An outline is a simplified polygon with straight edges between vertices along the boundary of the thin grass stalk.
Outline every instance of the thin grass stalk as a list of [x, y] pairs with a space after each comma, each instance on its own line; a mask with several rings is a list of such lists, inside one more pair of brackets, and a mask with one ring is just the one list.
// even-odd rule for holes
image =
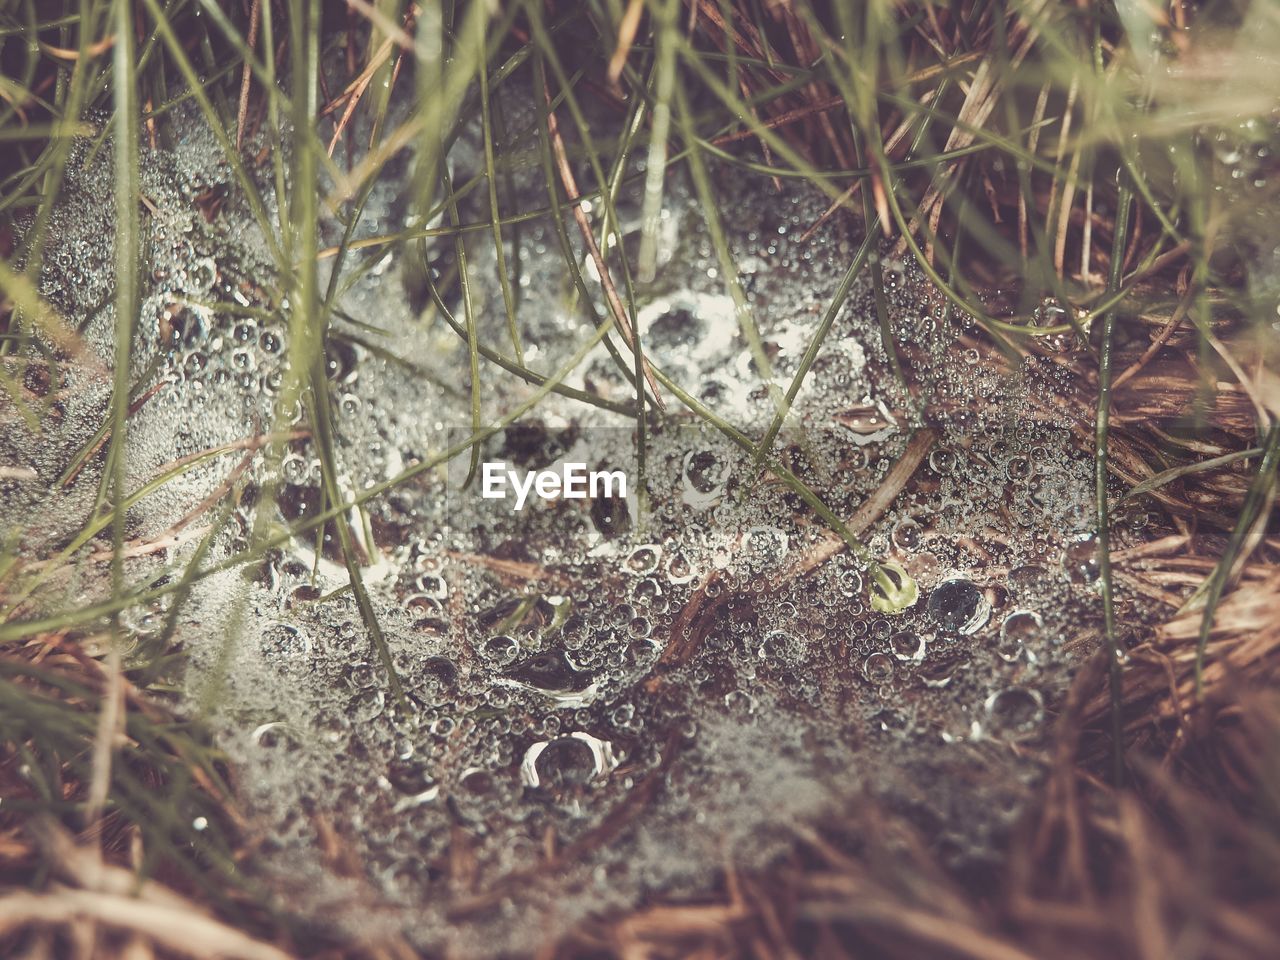
[[1202, 697], [1204, 657], [1218, 605], [1248, 536], [1258, 522], [1264, 505], [1268, 503], [1280, 460], [1280, 419], [1271, 424], [1262, 447], [1262, 458], [1225, 549], [1204, 587], [1204, 609], [1199, 630], [1195, 662], [1195, 691], [1197, 698]]
[[[1122, 655], [1116, 628], [1110, 550], [1110, 521], [1107, 489], [1111, 394], [1113, 339], [1116, 311], [1112, 309], [1103, 314], [1098, 367], [1098, 395], [1095, 425], [1095, 509], [1100, 583], [1104, 621], [1104, 641], [1108, 650], [1113, 762], [1113, 781], [1118, 788], [1123, 783], [1125, 774], [1122, 733], [1123, 729], [1123, 690]], [[1133, 193], [1124, 179], [1119, 190], [1110, 272], [1109, 287], [1113, 290], [1120, 286]]]
[[480, 32], [476, 41], [481, 45], [477, 70], [479, 85], [484, 160], [497, 272], [509, 333], [517, 361], [523, 366], [525, 361], [516, 314], [516, 304], [507, 268], [504, 239], [502, 233], [501, 218], [496, 171], [488, 60], [485, 34]]
[[678, 0], [657, 0], [652, 6], [651, 15], [657, 53], [654, 69], [654, 89], [651, 126], [641, 216], [641, 239], [637, 273], [642, 281], [651, 281], [656, 273], [658, 232], [660, 223], [671, 121], [671, 108], [677, 77]]

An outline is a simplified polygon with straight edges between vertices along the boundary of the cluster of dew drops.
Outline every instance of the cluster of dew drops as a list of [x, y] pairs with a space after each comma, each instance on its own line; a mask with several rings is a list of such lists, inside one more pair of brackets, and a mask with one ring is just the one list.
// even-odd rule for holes
[[[570, 838], [601, 822], [636, 787], [686, 757], [687, 775], [666, 781], [665, 803], [698, 805], [701, 816], [715, 817], [720, 766], [700, 730], [727, 718], [746, 729], [767, 727], [771, 711], [787, 711], [832, 734], [832, 742], [931, 745], [986, 738], [1018, 740], [1040, 736], [1047, 696], [1060, 686], [1066, 657], [1061, 644], [1081, 603], [1092, 602], [1097, 563], [1080, 507], [1090, 471], [1049, 428], [1007, 429], [958, 420], [944, 425], [915, 485], [867, 532], [871, 554], [894, 561], [920, 585], [920, 601], [893, 616], [869, 608], [870, 572], [845, 551], [790, 580], [787, 565], [819, 546], [823, 533], [784, 490], [755, 481], [744, 455], [722, 442], [671, 431], [650, 438], [655, 489], [648, 526], [635, 528], [634, 506], [532, 509], [525, 528], [511, 520], [455, 541], [443, 527], [440, 488], [428, 477], [370, 502], [364, 544], [383, 566], [370, 572], [370, 588], [404, 694], [396, 695], [350, 597], [327, 597], [343, 577], [331, 525], [271, 552], [256, 569], [250, 645], [271, 681], [297, 699], [287, 720], [261, 710], [236, 735], [267, 769], [294, 770], [281, 759], [318, 751], [307, 800], [351, 816], [389, 893], [411, 897], [436, 880], [456, 823], [487, 839], [475, 851], [482, 869], [508, 869], [533, 861], [549, 825]], [[288, 335], [268, 294], [201, 232], [158, 232], [150, 329], [171, 381], [180, 455], [211, 445], [201, 425], [224, 414], [237, 428], [300, 425], [303, 412], [279, 407], [289, 371]], [[876, 340], [843, 329], [812, 370], [808, 414], [833, 420], [799, 456], [798, 474], [849, 514], [880, 481], [909, 436], [904, 415], [876, 398], [864, 374]], [[406, 445], [388, 432], [388, 398], [405, 405], [421, 391], [339, 332], [324, 347], [340, 451], [353, 488], [388, 477]], [[302, 520], [320, 505], [320, 465], [309, 440], [290, 441], [273, 482], [284, 521]], [[690, 316], [718, 317], [726, 305], [702, 292], [669, 295], [673, 322], [652, 317], [656, 350], [691, 355]], [[769, 411], [767, 396], [736, 389], [728, 375], [707, 378], [706, 390]], [[929, 306], [916, 333], [945, 346], [955, 337], [943, 313]], [[228, 556], [250, 545], [251, 501], [238, 511]], [[682, 614], [695, 601], [713, 612], [694, 634]], [[908, 277], [899, 270], [888, 285], [893, 297], [910, 300]], [[542, 577], [515, 587], [509, 572], [537, 566]], [[804, 331], [767, 330], [782, 343], [805, 343]], [[545, 546], [536, 558], [510, 547], [522, 538]], [[954, 393], [974, 392], [974, 380], [955, 375]]]

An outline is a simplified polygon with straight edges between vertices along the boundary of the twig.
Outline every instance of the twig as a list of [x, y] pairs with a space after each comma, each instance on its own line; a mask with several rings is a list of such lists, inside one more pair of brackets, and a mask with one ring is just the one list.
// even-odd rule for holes
[[253, 0], [250, 15], [250, 20], [247, 41], [248, 54], [243, 65], [237, 119], [236, 147], [238, 151], [242, 146], [248, 108], [252, 72], [248, 55], [251, 55], [256, 46], [261, 8], [261, 0]]

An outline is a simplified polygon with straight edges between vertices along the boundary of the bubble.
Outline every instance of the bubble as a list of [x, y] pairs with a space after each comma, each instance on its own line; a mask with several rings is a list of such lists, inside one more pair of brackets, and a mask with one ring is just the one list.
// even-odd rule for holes
[[237, 371], [245, 372], [252, 371], [256, 366], [257, 361], [253, 352], [247, 349], [241, 348], [233, 349], [230, 356], [232, 368]]
[[505, 635], [499, 635], [490, 638], [482, 645], [482, 653], [485, 658], [502, 666], [513, 663], [520, 651], [519, 643], [513, 638]]
[[636, 615], [635, 608], [630, 605], [625, 603], [614, 606], [610, 613], [610, 618], [615, 625], [621, 627], [625, 627]]
[[631, 528], [630, 510], [626, 499], [619, 497], [597, 497], [591, 501], [589, 513], [592, 524], [601, 535], [608, 539], [614, 539], [627, 533]]
[[609, 773], [616, 765], [611, 744], [583, 732], [576, 732], [565, 736], [532, 744], [525, 753], [520, 770], [521, 779], [526, 787], [554, 792], [584, 785]]
[[610, 714], [610, 722], [617, 727], [625, 727], [629, 725], [633, 722], [635, 715], [635, 709], [633, 705], [629, 703], [622, 703], [615, 707]]
[[295, 732], [286, 724], [280, 721], [276, 721], [263, 724], [254, 729], [250, 735], [251, 742], [256, 746], [271, 750], [285, 750], [292, 751], [301, 745]]
[[1031, 688], [1016, 686], [1001, 690], [989, 696], [984, 705], [986, 716], [985, 731], [997, 738], [1021, 738], [1034, 733], [1043, 718], [1043, 699], [1039, 692]]
[[661, 598], [664, 594], [661, 581], [655, 577], [649, 576], [637, 582], [632, 591], [633, 596], [638, 602], [648, 605]]
[[257, 338], [258, 329], [256, 320], [252, 318], [242, 318], [233, 325], [231, 333], [232, 340], [237, 344], [242, 345], [252, 344]]
[[660, 546], [653, 544], [647, 544], [636, 547], [627, 558], [626, 565], [629, 572], [639, 576], [645, 576], [657, 570], [663, 552]]
[[429, 732], [438, 737], [446, 738], [453, 733], [457, 726], [456, 722], [451, 716], [443, 715], [432, 720], [428, 726]]
[[965, 635], [973, 634], [986, 624], [991, 614], [991, 605], [982, 592], [973, 582], [962, 578], [953, 578], [942, 582], [931, 592], [927, 605], [927, 610], [932, 619], [945, 630]]
[[564, 652], [550, 651], [531, 656], [508, 670], [505, 675], [536, 690], [551, 694], [583, 692], [592, 686], [593, 677], [589, 672], [576, 670], [570, 663]]
[[304, 458], [294, 453], [285, 455], [281, 460], [281, 474], [286, 483], [292, 485], [300, 485], [306, 481], [308, 473], [308, 464]]
[[837, 574], [837, 588], [843, 597], [852, 598], [860, 596], [863, 588], [863, 578], [858, 570], [850, 566], [844, 566]]
[[729, 472], [727, 464], [711, 450], [694, 450], [687, 453], [683, 461], [681, 478], [683, 489], [681, 498], [684, 503], [698, 510], [703, 510], [715, 505], [722, 497]]
[[262, 352], [270, 356], [274, 356], [280, 353], [283, 348], [283, 340], [279, 333], [272, 329], [268, 328], [263, 330], [259, 337], [259, 346]]
[[667, 578], [672, 585], [680, 585], [689, 583], [696, 579], [699, 574], [699, 570], [683, 552], [674, 551], [669, 554], [667, 562]]
[[910, 717], [904, 711], [887, 708], [879, 711], [870, 718], [873, 727], [883, 733], [900, 733], [909, 729], [911, 725]]
[[899, 521], [894, 527], [891, 534], [891, 539], [895, 546], [904, 551], [912, 551], [919, 547], [923, 539], [923, 526], [913, 518], [908, 517]]
[[358, 662], [350, 665], [343, 674], [343, 680], [354, 690], [362, 690], [376, 686], [379, 681], [379, 671], [369, 662]]
[[375, 687], [371, 687], [358, 692], [348, 701], [347, 716], [355, 723], [366, 723], [378, 717], [383, 711], [385, 704], [385, 697], [383, 691]]
[[788, 553], [788, 538], [784, 532], [775, 527], [767, 526], [756, 526], [749, 529], [743, 537], [743, 553], [748, 564], [757, 572], [776, 566]]
[[886, 440], [897, 432], [897, 422], [882, 403], [865, 403], [840, 415], [838, 419], [839, 423], [845, 427], [854, 443], [860, 446]]
[[263, 629], [260, 642], [260, 649], [264, 657], [274, 662], [296, 661], [308, 657], [312, 651], [311, 639], [303, 630], [293, 625], [281, 622], [272, 622]]
[[189, 264], [186, 271], [187, 288], [195, 294], [206, 293], [212, 288], [217, 279], [218, 273], [215, 261], [210, 257], [202, 257], [196, 259]]
[[1026, 457], [1017, 456], [1007, 459], [1005, 466], [1005, 475], [1011, 482], [1020, 483], [1029, 479], [1033, 473], [1032, 462]]
[[924, 639], [914, 631], [906, 630], [893, 634], [890, 639], [890, 647], [895, 657], [901, 661], [918, 661], [923, 659], [926, 646]]
[[629, 644], [627, 648], [627, 661], [634, 666], [645, 667], [655, 663], [661, 652], [661, 645], [655, 640], [649, 637], [645, 637]]
[[425, 658], [421, 665], [422, 676], [441, 688], [449, 688], [455, 685], [458, 677], [458, 668], [454, 661], [446, 657], [437, 655]]
[[1058, 326], [1068, 322], [1068, 311], [1056, 297], [1045, 297], [1032, 313], [1032, 320], [1037, 326], [1046, 327]]
[[345, 341], [337, 338], [329, 338], [325, 344], [325, 374], [327, 379], [333, 383], [344, 384], [354, 380], [357, 357], [355, 348]]
[[797, 658], [803, 646], [798, 639], [786, 631], [776, 630], [767, 633], [757, 649], [757, 654], [760, 659], [777, 662], [784, 664], [790, 664]]
[[585, 618], [577, 614], [571, 614], [566, 619], [561, 628], [561, 633], [566, 649], [571, 650], [579, 650], [588, 642], [591, 636], [591, 630]]
[[417, 589], [425, 596], [442, 601], [447, 599], [449, 593], [448, 584], [444, 577], [438, 574], [427, 573], [418, 577], [416, 581]]
[[207, 354], [201, 351], [196, 350], [188, 353], [184, 358], [182, 368], [184, 376], [189, 380], [196, 380], [202, 377], [209, 365], [209, 358]]
[[443, 603], [438, 599], [422, 594], [416, 594], [406, 598], [404, 605], [406, 610], [413, 618], [413, 624], [416, 629], [425, 630], [441, 636], [448, 632], [448, 617]]
[[120, 613], [119, 617], [121, 625], [136, 637], [143, 638], [153, 637], [159, 633], [164, 623], [163, 619], [159, 612], [154, 609], [143, 607], [128, 608]]
[[1049, 583], [1049, 571], [1042, 566], [1034, 564], [1028, 564], [1013, 568], [1009, 573], [1007, 579], [1008, 588], [1015, 597], [1024, 598], [1034, 596], [1036, 591]]
[[359, 415], [363, 408], [363, 401], [356, 394], [344, 393], [339, 400], [338, 404], [340, 415], [348, 419], [354, 418]]
[[495, 794], [497, 786], [493, 775], [489, 770], [478, 767], [472, 767], [464, 770], [459, 777], [458, 784], [460, 792], [473, 798], [480, 798]]
[[205, 341], [208, 335], [208, 327], [202, 314], [195, 310], [181, 307], [177, 305], [172, 305], [163, 312], [160, 322], [161, 341], [168, 346], [191, 349]]
[[1063, 551], [1061, 561], [1064, 570], [1072, 582], [1080, 584], [1091, 584], [1097, 581], [1100, 575], [1100, 564], [1098, 556], [1097, 539], [1094, 534], [1090, 533], [1079, 536], [1068, 542]]
[[932, 689], [941, 689], [947, 687], [958, 674], [967, 667], [969, 661], [966, 654], [953, 651], [927, 658], [917, 670], [917, 674], [925, 687]]
[[1038, 639], [1044, 622], [1039, 614], [1031, 610], [1020, 609], [1012, 612], [1006, 617], [1001, 625], [999, 641], [996, 648], [997, 655], [1008, 662], [1014, 662], [1021, 658], [1025, 645]]
[[428, 765], [424, 761], [408, 758], [395, 759], [388, 765], [386, 778], [395, 790], [406, 795], [419, 795], [435, 786], [435, 780]]
[[944, 476], [953, 473], [957, 465], [958, 459], [954, 451], [945, 447], [938, 447], [931, 452], [928, 459], [929, 465], [934, 472]]
[[488, 707], [500, 711], [505, 710], [510, 704], [512, 699], [511, 692], [507, 689], [499, 687], [491, 689], [486, 695], [485, 700]]
[[862, 667], [862, 674], [868, 682], [878, 685], [891, 680], [894, 674], [894, 667], [893, 660], [887, 655], [883, 653], [873, 653], [864, 660]]

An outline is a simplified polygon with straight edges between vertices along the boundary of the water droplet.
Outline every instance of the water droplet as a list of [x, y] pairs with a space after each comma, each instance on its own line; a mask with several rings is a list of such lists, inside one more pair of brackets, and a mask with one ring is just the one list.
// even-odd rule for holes
[[1039, 637], [1043, 624], [1042, 619], [1037, 612], [1029, 610], [1015, 610], [1006, 617], [1001, 625], [1000, 636], [996, 649], [997, 654], [1008, 662], [1015, 662], [1022, 656], [1026, 644], [1033, 642]]
[[1030, 688], [1017, 686], [1007, 688], [991, 695], [985, 703], [986, 718], [985, 731], [998, 738], [1020, 738], [1034, 733], [1043, 717], [1043, 699], [1039, 692]]
[[1100, 566], [1097, 547], [1097, 537], [1090, 533], [1079, 536], [1066, 544], [1062, 556], [1062, 566], [1072, 582], [1082, 584], [1091, 584], [1097, 581], [1100, 575]]
[[325, 375], [332, 383], [347, 383], [354, 379], [357, 356], [355, 349], [348, 343], [339, 339], [333, 338], [326, 341], [325, 348]]
[[877, 685], [884, 683], [892, 679], [894, 672], [893, 660], [886, 654], [877, 652], [870, 655], [863, 661], [862, 672], [867, 681]]
[[1007, 459], [1005, 466], [1005, 475], [1011, 482], [1018, 483], [1024, 482], [1032, 476], [1033, 470], [1032, 463], [1028, 457], [1017, 456]]
[[661, 547], [653, 544], [646, 544], [635, 548], [628, 557], [626, 562], [627, 568], [630, 572], [639, 576], [645, 576], [656, 570], [662, 555]]
[[913, 518], [908, 517], [899, 521], [892, 530], [891, 539], [895, 546], [904, 551], [914, 551], [922, 543], [924, 531], [922, 525]]
[[500, 665], [504, 666], [514, 661], [519, 653], [519, 643], [513, 638], [504, 634], [487, 639], [482, 648], [482, 653], [488, 659]]
[[348, 703], [347, 714], [354, 723], [367, 723], [381, 714], [385, 705], [385, 697], [382, 690], [376, 687], [371, 687], [360, 691], [353, 696]]
[[262, 331], [259, 338], [259, 347], [265, 353], [271, 356], [277, 355], [283, 349], [283, 340], [279, 333], [271, 329], [267, 329]]
[[1029, 564], [1016, 567], [1009, 571], [1007, 580], [1008, 588], [1013, 595], [1024, 599], [1035, 595], [1036, 590], [1043, 588], [1048, 582], [1049, 572], [1045, 567], [1033, 564]]
[[948, 448], [940, 447], [931, 452], [928, 459], [930, 467], [933, 471], [941, 475], [950, 475], [955, 469], [958, 461], [955, 452]]
[[771, 631], [766, 634], [757, 651], [757, 655], [762, 659], [788, 665], [797, 659], [802, 647], [798, 639], [785, 631]]
[[953, 578], [942, 582], [931, 592], [927, 606], [928, 613], [936, 623], [945, 630], [965, 635], [973, 634], [987, 623], [991, 613], [991, 605], [982, 592], [973, 582], [962, 578]]
[[205, 293], [209, 291], [216, 281], [218, 272], [215, 261], [210, 257], [203, 257], [195, 260], [187, 267], [186, 274], [187, 284], [192, 293]]
[[682, 468], [682, 502], [698, 510], [703, 510], [715, 505], [721, 498], [729, 472], [727, 464], [713, 452], [708, 450], [693, 450], [686, 454]]
[[863, 579], [859, 571], [851, 566], [844, 566], [836, 573], [837, 587], [841, 595], [847, 598], [852, 598], [860, 596], [863, 586]]
[[611, 744], [583, 732], [576, 732], [553, 740], [537, 742], [528, 748], [522, 762], [520, 772], [522, 781], [527, 787], [554, 792], [583, 785], [607, 775], [616, 765]]
[[743, 538], [743, 557], [753, 572], [761, 572], [777, 565], [788, 553], [788, 538], [782, 530], [769, 526], [757, 526], [748, 529]]
[[923, 637], [913, 631], [905, 630], [892, 635], [890, 639], [890, 645], [894, 655], [899, 661], [917, 661], [922, 660], [925, 654], [926, 645]]
[[274, 662], [298, 661], [308, 657], [312, 651], [312, 644], [309, 636], [301, 629], [290, 624], [279, 622], [269, 624], [263, 629], [260, 642], [260, 649], [264, 657]]
[[661, 645], [654, 639], [648, 637], [634, 641], [627, 647], [627, 661], [634, 666], [646, 667], [655, 662], [661, 652]]
[[836, 420], [847, 429], [853, 442], [860, 446], [886, 440], [897, 432], [897, 422], [883, 403], [867, 402], [837, 415]]

